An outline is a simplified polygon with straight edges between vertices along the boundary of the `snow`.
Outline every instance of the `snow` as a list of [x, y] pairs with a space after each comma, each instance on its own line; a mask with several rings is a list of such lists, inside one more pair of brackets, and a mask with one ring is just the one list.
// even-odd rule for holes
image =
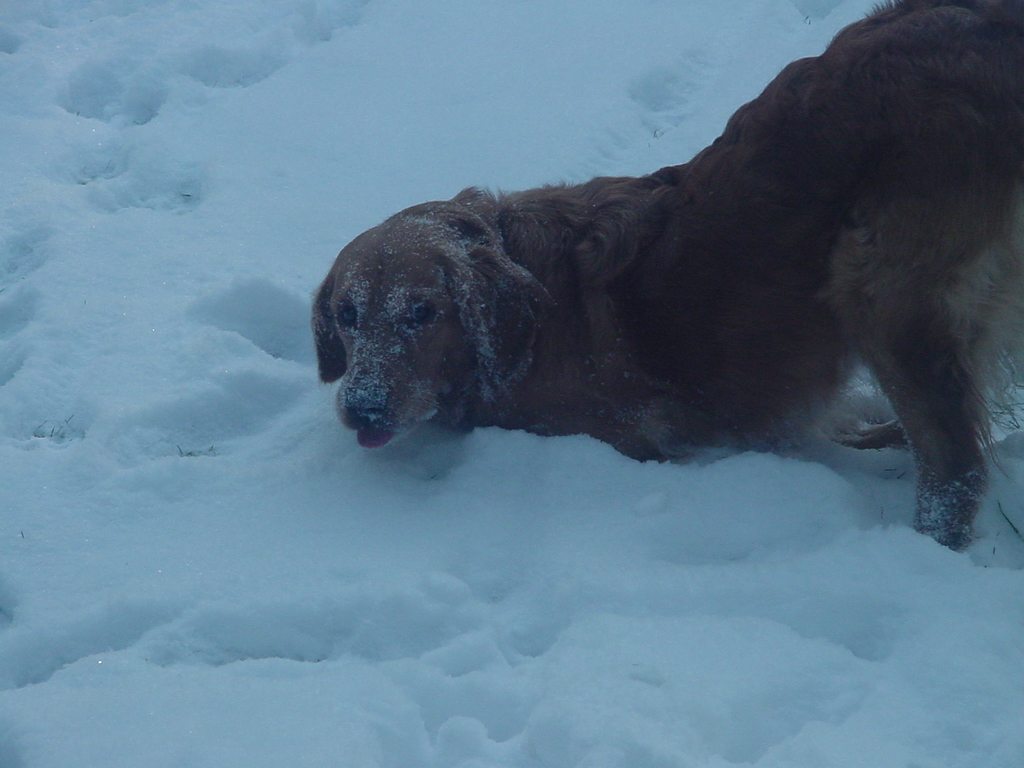
[[[1024, 438], [1010, 433], [997, 446], [999, 465], [970, 552], [958, 555], [911, 531], [914, 468], [900, 451], [855, 452], [821, 441], [784, 454], [707, 455], [689, 464], [639, 464], [586, 437], [549, 438], [485, 428], [463, 437], [425, 431], [372, 453], [334, 418], [331, 389], [317, 384], [309, 327], [309, 297], [342, 244], [402, 208], [474, 185], [511, 190], [602, 174], [639, 174], [688, 159], [790, 59], [820, 51], [837, 29], [868, 11], [872, 0], [450, 0], [8, 0], [0, 12], [0, 633], [0, 768], [299, 766], [418, 768], [954, 767], [1017, 768], [1024, 763], [1024, 542], [1011, 524], [1024, 530]], [[860, 406], [885, 408], [869, 391]]]

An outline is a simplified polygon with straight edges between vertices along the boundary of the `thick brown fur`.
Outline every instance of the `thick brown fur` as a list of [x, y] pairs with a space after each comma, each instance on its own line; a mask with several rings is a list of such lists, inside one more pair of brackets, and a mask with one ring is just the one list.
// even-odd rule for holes
[[377, 445], [428, 418], [459, 428], [492, 425], [549, 434], [589, 433], [637, 459], [675, 458], [702, 444], [769, 444], [839, 392], [854, 360], [872, 369], [901, 422], [860, 439], [865, 448], [908, 439], [919, 467], [917, 528], [956, 550], [967, 546], [985, 484], [990, 402], [1012, 367], [1024, 318], [1024, 0], [907, 0], [886, 4], [840, 32], [823, 55], [796, 61], [730, 119], [721, 137], [688, 163], [638, 178], [601, 178], [582, 184], [495, 195], [470, 188], [449, 201], [416, 205], [361, 235], [342, 251], [314, 299], [313, 325], [322, 381], [340, 380], [338, 412], [366, 446]]

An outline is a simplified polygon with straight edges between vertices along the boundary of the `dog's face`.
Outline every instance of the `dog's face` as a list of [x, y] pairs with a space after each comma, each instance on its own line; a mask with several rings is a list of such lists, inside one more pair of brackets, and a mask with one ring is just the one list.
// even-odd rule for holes
[[461, 399], [473, 386], [487, 388], [487, 380], [506, 376], [507, 361], [498, 357], [524, 354], [532, 335], [532, 299], [524, 288], [540, 289], [529, 273], [509, 261], [484, 221], [452, 203], [429, 203], [406, 210], [358, 237], [343, 249], [316, 295], [313, 310], [313, 326], [321, 379], [326, 382], [340, 381], [336, 404], [343, 423], [356, 431], [359, 443], [365, 447], [380, 447], [415, 424], [432, 418], [440, 409]]

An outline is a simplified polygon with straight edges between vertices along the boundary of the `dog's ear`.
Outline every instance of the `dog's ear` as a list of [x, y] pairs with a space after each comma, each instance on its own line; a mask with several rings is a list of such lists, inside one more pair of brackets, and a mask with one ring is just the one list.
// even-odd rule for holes
[[333, 269], [327, 276], [315, 294], [312, 310], [312, 325], [320, 379], [325, 383], [332, 383], [343, 376], [347, 368], [347, 358], [344, 345], [337, 331], [337, 326], [331, 307], [331, 298], [334, 287]]
[[531, 362], [531, 348], [536, 335], [538, 309], [550, 300], [548, 293], [537, 279], [527, 269], [511, 260], [505, 252], [496, 233], [475, 217], [467, 216], [453, 222], [465, 245], [465, 258], [456, 258], [450, 277], [451, 289], [459, 307], [463, 324], [475, 349], [480, 379], [484, 396], [490, 396], [523, 374]]

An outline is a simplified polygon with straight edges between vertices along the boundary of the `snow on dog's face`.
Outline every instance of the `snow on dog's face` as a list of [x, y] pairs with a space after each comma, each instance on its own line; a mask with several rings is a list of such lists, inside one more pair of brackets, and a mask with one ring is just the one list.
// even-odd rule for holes
[[379, 447], [410, 427], [443, 412], [450, 419], [469, 395], [492, 397], [527, 364], [527, 350], [533, 338], [533, 309], [536, 294], [543, 291], [529, 272], [511, 262], [501, 249], [498, 237], [481, 218], [456, 203], [429, 203], [409, 208], [359, 236], [342, 250], [316, 295], [313, 308], [313, 326], [321, 381], [340, 381], [336, 404], [341, 421], [356, 431], [360, 446]]

